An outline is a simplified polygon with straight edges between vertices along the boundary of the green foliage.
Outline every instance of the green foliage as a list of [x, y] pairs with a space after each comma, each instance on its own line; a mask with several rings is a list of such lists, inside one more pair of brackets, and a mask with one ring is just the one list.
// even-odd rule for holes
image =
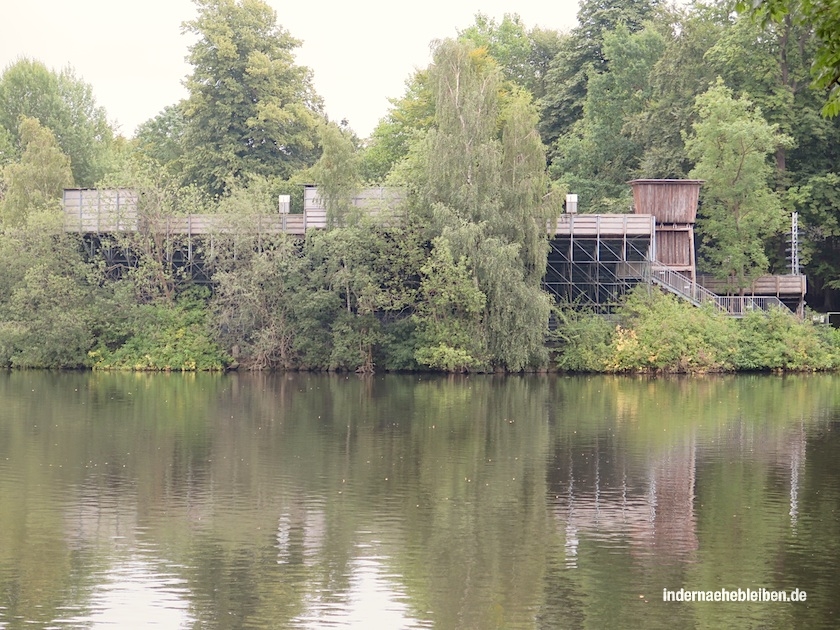
[[[223, 264], [214, 276], [217, 284], [213, 302], [213, 325], [220, 343], [229, 350], [235, 359], [246, 357], [254, 368], [291, 368], [299, 363], [296, 339], [300, 326], [300, 299], [305, 290], [304, 263], [291, 239], [281, 238], [272, 246], [250, 256], [240, 257], [235, 263]], [[307, 303], [318, 297], [307, 295]], [[248, 251], [248, 245], [239, 248]]]
[[362, 177], [366, 182], [384, 183], [395, 166], [405, 159], [409, 154], [411, 147], [417, 145], [434, 123], [434, 100], [427, 71], [422, 70], [417, 72], [407, 81], [406, 93], [402, 98], [391, 100], [392, 107], [386, 116], [377, 125], [362, 151], [360, 168]]
[[52, 269], [47, 264], [39, 264], [29, 269], [10, 297], [7, 309], [7, 319], [2, 322], [0, 349], [4, 361], [15, 367], [79, 367], [85, 364], [85, 352], [93, 345], [92, 314], [85, 304], [86, 292], [72, 277]]
[[696, 96], [706, 91], [717, 75], [706, 59], [706, 52], [719, 40], [729, 24], [724, 14], [725, 9], [716, 5], [693, 4], [677, 12], [664, 14], [663, 18], [650, 26], [662, 34], [666, 47], [649, 72], [650, 87], [644, 90], [651, 96], [643, 109], [626, 121], [624, 131], [644, 147], [638, 167], [639, 176], [645, 178], [684, 178], [693, 165], [685, 154], [683, 135], [689, 132], [696, 117], [694, 106]]
[[21, 117], [35, 118], [44, 127], [49, 129], [54, 135], [62, 152], [70, 158], [74, 182], [81, 187], [93, 187], [108, 170], [113, 132], [108, 122], [104, 109], [96, 105], [91, 86], [77, 77], [69, 67], [57, 73], [48, 69], [40, 62], [24, 58], [8, 66], [0, 77], [0, 126], [10, 134], [14, 144], [23, 143], [19, 131]]
[[593, 315], [562, 309], [558, 313], [558, 345], [556, 364], [561, 370], [589, 372], [648, 373], [697, 373], [729, 371], [810, 371], [834, 369], [840, 364], [840, 333], [826, 326], [819, 327], [799, 320], [787, 309], [774, 309], [769, 312], [753, 311], [742, 319], [732, 318], [711, 307], [697, 308], [657, 289], [641, 285], [628, 294], [617, 314], [617, 323]]
[[330, 370], [352, 371], [369, 374], [374, 372], [376, 367], [374, 355], [375, 349], [382, 341], [381, 324], [373, 313], [361, 314], [349, 312], [341, 309], [331, 327], [332, 349], [328, 366]]
[[666, 45], [664, 37], [652, 27], [632, 33], [623, 25], [603, 35], [603, 55], [611, 70], [591, 76], [588, 83], [583, 115], [570, 132], [558, 138], [556, 155], [552, 165], [552, 174], [580, 196], [580, 200], [587, 211], [598, 212], [609, 211], [617, 205], [622, 206], [623, 212], [628, 205], [626, 180], [638, 175], [644, 149], [641, 139], [633, 135], [634, 121], [642, 116], [652, 97], [651, 72], [663, 53]]
[[322, 155], [310, 171], [327, 211], [327, 221], [328, 227], [340, 225], [351, 219], [352, 199], [359, 190], [361, 182], [359, 159], [350, 135], [333, 123], [322, 123], [319, 127], [320, 144], [322, 148]]
[[500, 109], [499, 94], [501, 75], [498, 67], [483, 49], [475, 49], [466, 44], [449, 40], [440, 43], [430, 70], [430, 80], [435, 98], [435, 126], [427, 133], [424, 155], [424, 181], [420, 182], [419, 188], [426, 204], [430, 208], [436, 203], [444, 204], [460, 221], [476, 222], [496, 214], [499, 206], [501, 147], [497, 132]]
[[836, 4], [819, 0], [803, 0], [796, 2], [789, 0], [739, 0], [736, 4], [738, 11], [750, 14], [766, 25], [772, 22], [779, 23], [788, 23], [795, 22], [813, 28], [820, 41], [812, 66], [813, 86], [826, 92], [826, 100], [822, 113], [828, 117], [834, 117], [840, 114], [840, 11]]
[[136, 130], [134, 141], [137, 152], [156, 164], [158, 168], [166, 170], [172, 177], [180, 179], [183, 175], [186, 125], [183, 102], [165, 108], [156, 116], [140, 125]]
[[188, 58], [194, 70], [185, 82], [190, 95], [182, 107], [185, 119], [183, 164], [186, 179], [212, 194], [221, 195], [247, 175], [287, 178], [296, 170], [312, 165], [316, 158], [317, 123], [321, 118], [321, 102], [311, 85], [311, 73], [307, 68], [295, 65], [293, 51], [300, 43], [278, 24], [275, 11], [262, 0], [198, 0], [199, 16], [186, 24], [184, 29], [197, 37]]
[[[7, 165], [15, 160], [19, 157], [19, 153], [14, 144], [14, 140], [12, 134], [4, 127], [0, 126], [0, 172]], [[2, 178], [0, 178], [0, 186], [2, 186]], [[0, 196], [2, 196], [2, 190], [0, 187]]]
[[[404, 227], [384, 229], [364, 221], [357, 225], [324, 232], [312, 231], [302, 245], [290, 237], [281, 236], [258, 243], [241, 239], [236, 245], [239, 256], [218, 259], [216, 276], [217, 288], [213, 303], [213, 325], [220, 343], [236, 357], [255, 369], [303, 369], [372, 372], [379, 361], [404, 367], [412, 363], [405, 346], [411, 347], [412, 328], [400, 325], [415, 302], [415, 274], [423, 254], [416, 236]], [[390, 360], [390, 347], [400, 347], [401, 357]]]
[[578, 25], [565, 37], [561, 39], [559, 49], [550, 64], [546, 79], [545, 95], [541, 100], [541, 134], [553, 157], [557, 150], [555, 146], [557, 139], [570, 132], [574, 123], [582, 117], [590, 79], [610, 67], [603, 50], [604, 37], [621, 24], [631, 32], [638, 31], [653, 14], [660, 2], [644, 0], [628, 0], [606, 3], [595, 0], [581, 1], [577, 17]]
[[416, 324], [414, 318], [406, 317], [394, 321], [383, 326], [380, 348], [379, 364], [383, 369], [391, 371], [415, 371], [421, 369], [415, 357], [419, 342]]
[[[435, 123], [416, 152], [415, 170], [407, 171], [410, 190], [417, 191], [415, 206], [419, 215], [429, 215], [437, 246], [449, 249], [451, 253], [424, 272], [424, 282], [435, 285], [435, 273], [454, 280], [460, 291], [467, 292], [466, 272], [478, 293], [484, 297], [483, 313], [470, 309], [463, 314], [474, 336], [471, 347], [434, 334], [424, 342], [427, 348], [437, 347], [439, 342], [467, 351], [467, 356], [451, 357], [441, 351], [434, 356], [424, 354], [421, 363], [463, 367], [458, 363], [467, 357], [485, 368], [502, 368], [518, 371], [545, 361], [544, 336], [550, 310], [548, 297], [540, 288], [547, 250], [544, 222], [555, 214], [557, 205], [552, 198], [545, 173], [545, 150], [535, 131], [536, 113], [527, 93], [516, 90], [501, 97], [502, 76], [497, 65], [482, 48], [476, 49], [464, 42], [446, 41], [439, 43], [428, 75], [435, 98]], [[435, 308], [419, 307], [420, 314], [435, 312]]]
[[72, 176], [69, 158], [61, 152], [53, 133], [33, 118], [22, 117], [18, 133], [20, 140], [21, 156], [19, 161], [7, 165], [2, 172], [2, 179], [5, 184], [5, 195], [0, 200], [0, 219], [4, 226], [18, 226], [23, 224], [30, 213], [47, 209], [56, 210], [64, 188], [72, 186]]
[[555, 357], [555, 364], [559, 370], [573, 372], [605, 372], [610, 355], [610, 346], [615, 330], [615, 324], [607, 318], [569, 306], [565, 306], [554, 310], [559, 325], [555, 334], [558, 344]]
[[768, 269], [765, 240], [779, 232], [785, 224], [785, 214], [779, 196], [768, 187], [772, 168], [767, 159], [777, 146], [789, 144], [790, 138], [778, 133], [776, 125], [769, 125], [746, 97], [735, 100], [730, 90], [720, 81], [697, 99], [699, 119], [694, 125], [694, 135], [686, 139], [686, 148], [689, 156], [697, 162], [691, 176], [704, 180], [702, 215], [698, 228], [704, 247], [702, 254], [716, 276], [722, 278], [732, 277], [739, 287], [744, 287]]
[[808, 260], [809, 284], [836, 290], [840, 289], [840, 269], [837, 264], [840, 247], [840, 175], [832, 172], [821, 175], [816, 175], [808, 179], [806, 184], [795, 191], [800, 200], [800, 222], [804, 228], [803, 259]]
[[550, 62], [559, 47], [560, 37], [556, 31], [544, 30], [539, 28], [527, 29], [518, 14], [505, 14], [500, 23], [481, 13], [477, 13], [473, 25], [459, 32], [458, 39], [469, 42], [476, 48], [485, 48], [490, 56], [498, 63], [506, 80], [528, 91], [536, 98], [542, 97], [545, 90], [545, 78]]
[[84, 263], [79, 256], [79, 244], [76, 238], [58, 234], [61, 220], [52, 212], [34, 212], [27, 217], [24, 225], [16, 228], [5, 228], [0, 234], [0, 268], [4, 269], [0, 283], [0, 364], [30, 368], [74, 368], [89, 365], [87, 353], [103, 329], [108, 327], [115, 309], [106, 289], [99, 286], [96, 269]]
[[606, 363], [606, 371], [619, 372], [633, 371], [652, 372], [696, 372], [727, 371], [732, 369], [732, 354], [736, 345], [735, 331], [736, 321], [710, 308], [698, 308], [658, 289], [641, 285], [628, 295], [619, 312], [620, 322], [615, 331]]
[[330, 331], [322, 331], [321, 336], [332, 337], [331, 355], [326, 368], [373, 372], [379, 344], [383, 341], [380, 319], [391, 321], [405, 317], [415, 303], [416, 283], [414, 275], [419, 267], [423, 254], [416, 232], [404, 227], [384, 229], [367, 220], [362, 220], [358, 224], [321, 233], [308, 234], [304, 252], [310, 266], [309, 286], [316, 291], [324, 291], [336, 297], [341, 310], [331, 319]]
[[734, 358], [735, 367], [740, 370], [765, 370], [812, 371], [836, 368], [840, 363], [838, 340], [837, 333], [820, 332], [810, 321], [799, 322], [785, 309], [774, 309], [767, 313], [749, 313], [741, 322], [738, 350]]
[[94, 369], [107, 369], [169, 371], [221, 370], [230, 360], [213, 340], [207, 325], [206, 290], [193, 290], [182, 294], [175, 303], [163, 302], [139, 305], [133, 309], [128, 320], [129, 335], [119, 346], [113, 349], [101, 344], [89, 353]]
[[421, 269], [422, 277], [418, 307], [415, 319], [418, 329], [419, 344], [415, 356], [418, 363], [436, 369], [454, 372], [461, 372], [480, 368], [487, 364], [487, 351], [482, 326], [482, 316], [486, 303], [486, 296], [476, 285], [471, 275], [469, 261], [463, 257], [456, 260], [453, 255], [449, 241], [444, 237], [439, 237], [434, 240], [431, 255]]

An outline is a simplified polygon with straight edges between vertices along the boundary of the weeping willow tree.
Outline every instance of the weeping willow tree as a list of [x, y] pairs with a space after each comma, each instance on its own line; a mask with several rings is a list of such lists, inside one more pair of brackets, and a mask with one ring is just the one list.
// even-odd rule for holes
[[500, 69], [483, 48], [475, 48], [467, 43], [448, 40], [438, 43], [429, 75], [435, 102], [435, 122], [419, 150], [414, 186], [420, 198], [419, 207], [429, 215], [435, 248], [447, 248], [453, 265], [429, 266], [422, 275], [421, 296], [427, 305], [419, 311], [440, 313], [434, 302], [445, 298], [434, 288], [441, 285], [435, 274], [449, 268], [466, 270], [473, 286], [484, 297], [470, 296], [484, 308], [461, 310], [452, 324], [463, 330], [465, 315], [473, 318], [468, 329], [475, 331], [467, 345], [457, 341], [463, 337], [440, 323], [418, 322], [422, 341], [417, 360], [430, 366], [450, 370], [452, 365], [517, 371], [545, 363], [544, 335], [550, 311], [550, 298], [539, 285], [545, 270], [547, 251], [546, 220], [556, 213], [556, 204], [551, 203], [544, 148], [536, 130], [538, 115], [528, 94], [504, 82]]

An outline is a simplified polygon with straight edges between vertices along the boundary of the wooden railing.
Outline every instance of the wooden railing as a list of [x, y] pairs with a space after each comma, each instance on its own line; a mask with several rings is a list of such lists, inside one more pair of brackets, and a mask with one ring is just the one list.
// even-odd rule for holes
[[[771, 296], [800, 296], [805, 295], [807, 288], [805, 275], [789, 275], [767, 275], [756, 278], [743, 292], [748, 295]], [[720, 295], [734, 295], [742, 293], [732, 280], [721, 280], [708, 275], [701, 275], [697, 277], [698, 283], [711, 291]]]
[[547, 227], [549, 236], [601, 237], [634, 236], [645, 236], [652, 237], [655, 230], [655, 221], [653, 215], [621, 214], [563, 214], [554, 221], [550, 221]]

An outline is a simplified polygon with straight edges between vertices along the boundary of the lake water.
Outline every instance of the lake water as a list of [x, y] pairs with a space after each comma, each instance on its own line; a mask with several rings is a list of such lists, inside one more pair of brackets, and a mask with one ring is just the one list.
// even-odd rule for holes
[[[211, 375], [4, 372], [0, 374], [0, 628], [478, 628], [840, 628], [840, 376], [752, 376], [669, 379], [539, 376], [439, 378], [425, 376]], [[763, 589], [806, 592], [806, 602], [664, 602], [662, 592]]]

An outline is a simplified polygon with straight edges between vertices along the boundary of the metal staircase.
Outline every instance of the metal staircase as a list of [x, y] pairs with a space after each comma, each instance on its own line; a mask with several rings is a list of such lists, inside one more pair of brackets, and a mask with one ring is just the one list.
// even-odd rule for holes
[[720, 296], [708, 290], [681, 273], [674, 270], [659, 262], [653, 262], [645, 266], [646, 272], [643, 278], [649, 283], [659, 286], [697, 306], [712, 304], [715, 309], [734, 317], [742, 317], [752, 311], [768, 311], [773, 308], [786, 307], [777, 297], [769, 296]]

